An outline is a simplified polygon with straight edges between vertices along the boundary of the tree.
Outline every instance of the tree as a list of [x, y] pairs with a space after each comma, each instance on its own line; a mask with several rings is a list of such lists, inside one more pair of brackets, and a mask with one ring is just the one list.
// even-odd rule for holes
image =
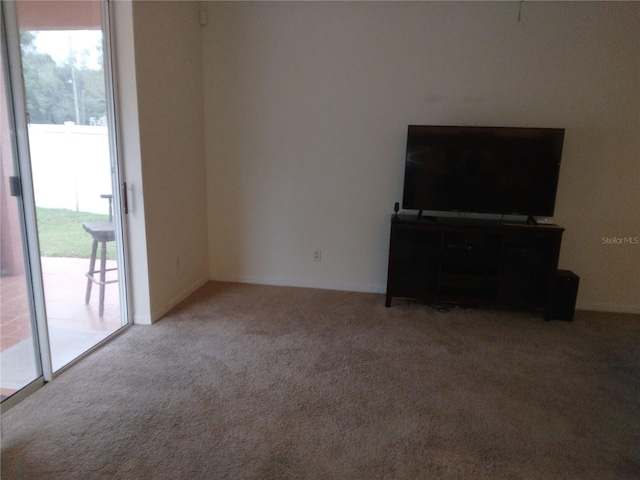
[[97, 119], [106, 116], [106, 106], [103, 69], [89, 69], [87, 65], [85, 52], [78, 54], [72, 51], [66, 61], [58, 65], [50, 55], [38, 51], [35, 46], [36, 32], [25, 31], [20, 34], [21, 41], [23, 72], [30, 123], [55, 124], [62, 124], [67, 121], [88, 125], [92, 118]]

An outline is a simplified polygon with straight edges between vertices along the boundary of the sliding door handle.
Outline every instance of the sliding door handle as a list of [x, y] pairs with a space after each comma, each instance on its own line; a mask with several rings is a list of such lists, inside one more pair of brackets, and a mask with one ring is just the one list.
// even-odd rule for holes
[[18, 197], [22, 196], [22, 191], [21, 186], [20, 177], [16, 176], [10, 176], [9, 178], [10, 190], [10, 195], [14, 197]]
[[122, 201], [124, 213], [125, 215], [129, 213], [128, 204], [127, 188], [126, 182], [123, 182], [122, 187]]

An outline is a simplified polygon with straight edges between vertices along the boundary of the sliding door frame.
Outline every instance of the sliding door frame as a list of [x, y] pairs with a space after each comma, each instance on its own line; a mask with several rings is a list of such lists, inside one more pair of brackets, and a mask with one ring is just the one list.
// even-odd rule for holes
[[19, 177], [21, 194], [19, 204], [26, 279], [34, 333], [34, 345], [39, 356], [35, 362], [40, 377], [1, 403], [3, 413], [77, 362], [121, 333], [132, 324], [128, 266], [128, 254], [125, 216], [127, 212], [126, 184], [123, 180], [123, 167], [120, 142], [115, 69], [112, 2], [108, 0], [101, 0], [101, 27], [103, 35], [103, 70], [105, 79], [111, 182], [113, 193], [114, 221], [118, 264], [118, 280], [121, 326], [106, 338], [54, 373], [49, 339], [43, 277], [40, 256], [33, 177], [31, 171], [27, 106], [23, 78], [19, 26], [16, 1], [0, 0], [0, 20], [2, 24], [2, 42], [6, 52], [6, 65], [1, 66], [7, 71], [6, 79], [8, 92], [7, 105], [10, 119], [11, 141], [17, 165], [15, 174]]
[[13, 136], [12, 140], [16, 162], [16, 172], [20, 181], [19, 214], [23, 228], [21, 229], [25, 263], [25, 275], [34, 329], [38, 349], [40, 353], [40, 369], [43, 383], [53, 379], [53, 372], [48, 332], [43, 279], [41, 265], [33, 181], [30, 166], [30, 155], [26, 98], [23, 79], [20, 39], [17, 17], [16, 1], [2, 1], [2, 13], [4, 42], [6, 46], [7, 88], [9, 89], [8, 108]]
[[119, 109], [116, 77], [116, 59], [114, 53], [115, 38], [112, 21], [114, 17], [112, 0], [101, 0], [101, 11], [104, 55], [103, 66], [105, 78], [105, 88], [109, 137], [109, 145], [112, 179], [114, 207], [114, 219], [118, 263], [120, 310], [120, 314], [123, 321], [122, 327], [114, 333], [119, 333], [126, 327], [132, 325], [131, 308], [131, 299], [129, 283], [129, 264], [127, 242], [127, 223], [124, 219], [128, 213], [128, 207], [126, 183], [123, 179], [124, 168], [118, 117]]

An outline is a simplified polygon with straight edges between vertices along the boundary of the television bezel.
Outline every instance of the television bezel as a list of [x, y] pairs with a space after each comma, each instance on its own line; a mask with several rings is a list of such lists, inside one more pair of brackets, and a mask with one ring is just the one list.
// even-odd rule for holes
[[[407, 140], [405, 156], [405, 165], [402, 208], [406, 210], [413, 210], [433, 212], [466, 214], [511, 215], [533, 217], [553, 217], [555, 213], [561, 161], [564, 144], [565, 129], [550, 127], [526, 127], [482, 126], [430, 125], [422, 125], [410, 124], [407, 129]], [[492, 134], [500, 133], [527, 134], [542, 134], [552, 137], [554, 142], [552, 149], [555, 160], [548, 165], [554, 165], [555, 169], [550, 168], [551, 176], [547, 187], [548, 191], [553, 191], [552, 197], [546, 202], [550, 208], [543, 208], [532, 211], [520, 211], [505, 207], [500, 209], [478, 209], [467, 206], [468, 209], [446, 208], [431, 208], [436, 205], [407, 203], [407, 193], [409, 181], [409, 170], [408, 166], [412, 137], [412, 133], [415, 144], [415, 137], [421, 130], [433, 134], [439, 131], [450, 135], [457, 134], [472, 133], [476, 135], [485, 132]]]

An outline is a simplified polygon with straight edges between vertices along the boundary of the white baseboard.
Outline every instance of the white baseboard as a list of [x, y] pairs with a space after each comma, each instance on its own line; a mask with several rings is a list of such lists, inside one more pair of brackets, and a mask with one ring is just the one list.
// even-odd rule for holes
[[150, 315], [147, 314], [143, 315], [138, 314], [134, 314], [133, 319], [133, 324], [138, 325], [151, 325], [153, 322]]
[[[287, 278], [273, 279], [275, 278], [250, 277], [246, 276], [240, 277], [223, 277], [213, 276], [211, 280], [216, 281], [265, 285], [310, 288], [315, 288], [319, 289], [383, 294], [386, 293], [386, 286], [382, 285], [374, 285], [358, 284], [335, 282], [320, 282]], [[575, 309], [582, 310], [587, 310], [604, 312], [621, 313], [640, 314], [640, 306], [636, 305], [592, 304], [590, 303], [578, 303]]]
[[602, 312], [621, 313], [636, 314], [640, 314], [640, 306], [634, 305], [622, 305], [602, 304], [598, 304], [584, 303], [580, 302], [576, 304], [576, 310], [581, 310]]
[[214, 281], [263, 285], [309, 288], [313, 288], [325, 290], [331, 290], [370, 293], [386, 293], [386, 286], [336, 282], [330, 282], [314, 281], [286, 278], [281, 278], [275, 279], [271, 278], [251, 277], [221, 277], [215, 276], [210, 279]]
[[154, 323], [163, 317], [172, 309], [209, 281], [209, 278], [205, 277], [201, 277], [201, 278], [193, 282], [168, 301], [159, 311], [155, 312], [151, 315], [151, 322]]

